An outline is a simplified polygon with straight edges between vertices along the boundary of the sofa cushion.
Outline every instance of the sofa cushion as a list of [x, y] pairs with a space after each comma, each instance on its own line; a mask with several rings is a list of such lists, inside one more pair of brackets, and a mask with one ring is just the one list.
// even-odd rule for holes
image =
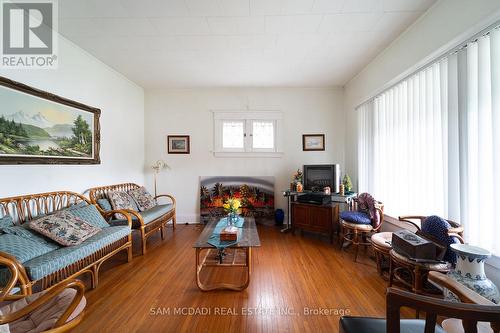
[[12, 217], [10, 215], [6, 215], [1, 218], [0, 219], [0, 234], [4, 232], [3, 229], [9, 227], [10, 227], [14, 225]]
[[112, 208], [110, 201], [106, 198], [102, 198], [97, 200], [97, 203], [101, 209], [105, 211], [109, 211], [113, 209]]
[[[11, 333], [22, 332], [44, 332], [53, 328], [57, 321], [62, 315], [76, 296], [76, 290], [71, 288], [66, 288], [51, 299], [35, 309], [25, 316], [9, 324]], [[34, 302], [47, 292], [43, 291], [38, 293], [30, 295], [18, 300], [9, 303], [3, 306], [0, 310], [5, 314], [10, 314], [19, 311]], [[70, 316], [67, 321], [72, 320], [82, 312], [86, 305], [86, 300], [84, 296]]]
[[[134, 201], [129, 194], [123, 191], [112, 191], [108, 193], [108, 198], [110, 202], [113, 209], [116, 210], [123, 209], [127, 209], [135, 211], [138, 211], [138, 208]], [[115, 217], [118, 219], [125, 219], [126, 217], [122, 214], [116, 212]]]
[[156, 206], [156, 203], [153, 197], [147, 190], [145, 187], [138, 187], [140, 188], [133, 189], [128, 191], [128, 193], [133, 199], [137, 205], [139, 211], [145, 211], [152, 208]]
[[51, 239], [64, 246], [72, 246], [80, 244], [88, 238], [94, 235], [100, 231], [100, 228], [94, 226], [86, 222], [80, 218], [72, 214], [68, 211], [59, 211], [59, 212], [36, 219], [29, 222], [30, 228]]
[[59, 245], [35, 231], [29, 228], [28, 222], [23, 224], [5, 228], [3, 229], [5, 233], [10, 234], [16, 235], [29, 240], [40, 243], [53, 248], [54, 250], [60, 247]]
[[70, 206], [63, 209], [60, 210], [72, 210], [77, 209], [88, 206], [89, 204], [85, 201], [80, 201], [80, 202], [70, 205]]
[[442, 260], [455, 264], [457, 260], [456, 254], [451, 250], [450, 245], [455, 243], [459, 243], [459, 240], [455, 237], [448, 235], [448, 230], [452, 227], [449, 222], [442, 218], [438, 216], [432, 215], [434, 216], [428, 216], [423, 222], [421, 228], [422, 232], [430, 235], [442, 242], [448, 246], [448, 248]]
[[37, 257], [45, 254], [54, 250], [54, 247], [42, 244], [13, 234], [2, 234], [0, 237], [0, 252], [4, 252], [9, 254], [13, 256], [21, 263], [23, 263]]
[[63, 247], [57, 250], [42, 255], [24, 263], [27, 272], [31, 279], [36, 280], [40, 279], [96, 252], [100, 249], [130, 234], [131, 230], [128, 226], [111, 226], [106, 228], [101, 229], [101, 231], [84, 242], [78, 245], [70, 247]]
[[[158, 205], [148, 210], [143, 212], [139, 212], [139, 213], [143, 219], [145, 224], [147, 224], [168, 213], [173, 209], [173, 204], [161, 204], [163, 205]], [[127, 219], [116, 219], [109, 222], [113, 225], [127, 225]], [[132, 220], [134, 227], [138, 226], [138, 220], [133, 215]]]
[[371, 221], [370, 216], [368, 213], [357, 211], [344, 211], [340, 213], [340, 218], [345, 221], [357, 224], [371, 224]]
[[86, 222], [96, 227], [101, 228], [105, 228], [109, 226], [104, 219], [97, 209], [95, 205], [87, 205], [87, 206], [76, 209], [71, 210], [70, 213], [75, 216], [80, 218]]
[[[10, 333], [9, 325], [7, 324], [1, 324], [0, 327], [0, 333]], [[4, 315], [4, 314], [0, 308], [0, 317]]]

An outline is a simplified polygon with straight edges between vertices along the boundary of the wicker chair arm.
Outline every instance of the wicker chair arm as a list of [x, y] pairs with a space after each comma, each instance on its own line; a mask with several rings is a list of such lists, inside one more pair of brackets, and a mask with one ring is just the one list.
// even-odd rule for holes
[[382, 206], [378, 205], [375, 206], [376, 211], [378, 211], [380, 217], [380, 221], [379, 225], [375, 228], [374, 227], [373, 231], [378, 232], [378, 231], [381, 227], [384, 221], [384, 219], [383, 204]]
[[0, 266], [5, 266], [10, 272], [10, 278], [8, 282], [0, 290], [0, 303], [5, 300], [6, 296], [9, 296], [10, 291], [14, 288], [16, 284], [19, 277], [19, 271], [17, 262], [12, 260], [8, 254], [0, 252]]
[[400, 221], [410, 224], [416, 228], [419, 232], [421, 229], [421, 228], [419, 225], [412, 221], [410, 220], [420, 220], [420, 224], [422, 224], [422, 221], [427, 217], [423, 216], [399, 216], [398, 219]]
[[165, 194], [161, 194], [154, 197], [155, 201], [156, 200], [161, 197], [165, 197], [169, 198], [172, 202], [175, 209], [176, 203], [176, 199], [171, 195]]
[[[129, 215], [133, 215], [136, 216], [136, 215], [131, 213], [135, 213], [135, 212], [131, 210], [120, 209], [118, 210], [102, 211], [102, 214], [105, 219], [107, 219], [111, 218], [113, 214], [118, 213], [119, 213], [125, 216], [127, 220], [127, 222], [130, 228], [132, 228], [132, 217]], [[138, 213], [137, 215], [140, 216]]]
[[450, 234], [454, 234], [463, 235], [464, 229], [462, 226], [456, 226], [458, 227], [453, 227], [448, 229], [448, 233]]
[[77, 280], [71, 280], [62, 283], [48, 290], [34, 301], [18, 311], [0, 316], [0, 324], [6, 324], [20, 319], [32, 312], [63, 292], [67, 288], [71, 288], [76, 290], [76, 295], [62, 315], [55, 324], [56, 327], [63, 325], [79, 304], [84, 295], [84, 287], [83, 283]]
[[[32, 291], [30, 281], [23, 265], [13, 256], [9, 254], [4, 252], [0, 252], [0, 266], [6, 266], [10, 270], [11, 274], [17, 276], [16, 280], [14, 281], [15, 285], [9, 288], [6, 287], [13, 281], [9, 281], [5, 287], [1, 290], [0, 295], [0, 302], [5, 301], [19, 299], [31, 294]], [[21, 289], [22, 294], [11, 295], [9, 294], [11, 290], [19, 281], [18, 287]]]

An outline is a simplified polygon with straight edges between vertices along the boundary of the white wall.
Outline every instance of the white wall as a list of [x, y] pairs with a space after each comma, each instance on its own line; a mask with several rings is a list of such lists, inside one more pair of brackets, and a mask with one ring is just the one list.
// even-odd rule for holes
[[[282, 88], [254, 89], [221, 88], [213, 89], [147, 90], [145, 95], [146, 161], [147, 166], [159, 159], [164, 160], [172, 167], [159, 175], [159, 193], [171, 193], [177, 198], [179, 222], [193, 222], [199, 220], [199, 177], [219, 175], [230, 176], [274, 176], [276, 208], [285, 208], [286, 204], [280, 192], [289, 187], [290, 179], [293, 172], [304, 164], [325, 163], [339, 163], [343, 166], [344, 156], [344, 128], [343, 93], [342, 89], [318, 89]], [[213, 156], [213, 116], [210, 110], [245, 110], [248, 105], [249, 110], [281, 110], [284, 114], [284, 127], [285, 133], [284, 156], [280, 158], [222, 158]], [[186, 155], [167, 154], [166, 137], [170, 134], [185, 134], [191, 136], [191, 154]], [[326, 152], [303, 152], [301, 139], [304, 133], [326, 133]], [[146, 176], [146, 183], [152, 188], [153, 175], [150, 171]]]
[[[345, 86], [346, 132], [346, 169], [352, 176], [353, 182], [357, 184], [357, 124], [354, 110], [356, 106], [373, 96], [383, 88], [413, 71], [431, 59], [470, 37], [500, 19], [500, 0], [440, 0], [432, 7], [385, 50], [379, 55]], [[500, 270], [487, 265], [487, 272], [495, 283], [500, 287]], [[490, 264], [495, 260], [495, 266], [500, 267], [500, 258], [490, 259]]]
[[82, 192], [92, 186], [127, 181], [144, 182], [144, 90], [65, 39], [59, 38], [59, 67], [55, 70], [0, 70], [0, 75], [55, 94], [101, 109], [101, 165], [77, 165], [73, 166], [63, 165], [0, 165], [0, 197], [65, 189]]

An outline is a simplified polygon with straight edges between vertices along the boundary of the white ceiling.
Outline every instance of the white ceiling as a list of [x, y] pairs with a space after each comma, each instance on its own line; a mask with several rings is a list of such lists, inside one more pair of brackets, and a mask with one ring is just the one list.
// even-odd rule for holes
[[62, 34], [110, 66], [145, 88], [157, 87], [284, 86], [335, 86], [345, 84], [406, 28], [433, 4], [436, 0], [59, 0], [59, 29]]

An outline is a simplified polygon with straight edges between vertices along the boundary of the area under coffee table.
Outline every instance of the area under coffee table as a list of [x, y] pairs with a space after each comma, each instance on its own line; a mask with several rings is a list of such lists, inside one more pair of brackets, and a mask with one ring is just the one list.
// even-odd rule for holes
[[[251, 258], [252, 247], [260, 247], [260, 241], [255, 222], [254, 217], [246, 217], [243, 226], [240, 230], [241, 234], [237, 243], [223, 250], [219, 250], [207, 242], [212, 235], [216, 226], [220, 219], [216, 218], [209, 220], [194, 246], [196, 258], [196, 283], [201, 290], [206, 291], [220, 289], [225, 289], [239, 291], [246, 289], [249, 285], [252, 268], [252, 256]], [[201, 274], [204, 270], [212, 268], [234, 268], [241, 267], [245, 270], [244, 279], [239, 283], [216, 282], [207, 283], [201, 280]]]

